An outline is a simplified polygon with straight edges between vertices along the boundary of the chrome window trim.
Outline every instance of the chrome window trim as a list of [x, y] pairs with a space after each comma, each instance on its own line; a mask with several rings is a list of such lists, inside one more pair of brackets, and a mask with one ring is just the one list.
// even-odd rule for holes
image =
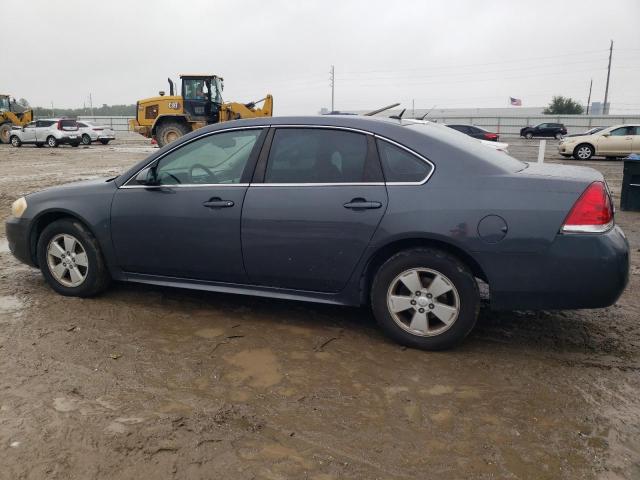
[[266, 125], [264, 126], [254, 126], [234, 127], [211, 132], [207, 132], [179, 145], [177, 145], [160, 156], [148, 162], [131, 176], [122, 186], [117, 189], [143, 188], [172, 188], [177, 186], [184, 187], [189, 187], [220, 186], [224, 185], [231, 186], [248, 186], [248, 184], [188, 184], [166, 185], [151, 186], [139, 185], [129, 185], [130, 182], [143, 170], [147, 168], [153, 163], [161, 160], [169, 154], [184, 146], [201, 139], [215, 134], [241, 130], [258, 130], [268, 129], [271, 125]]
[[[434, 174], [436, 167], [431, 161], [409, 148], [397, 142], [378, 134], [356, 128], [328, 125], [293, 124], [275, 125], [270, 125], [234, 127], [205, 133], [175, 147], [149, 162], [133, 174], [119, 189], [143, 189], [200, 187], [258, 187], [262, 188], [271, 187], [319, 187], [342, 186], [419, 186], [425, 184]], [[430, 165], [431, 169], [429, 173], [423, 180], [416, 182], [368, 182], [322, 183], [249, 183], [227, 184], [183, 184], [150, 186], [129, 184], [138, 174], [152, 163], [158, 161], [183, 146], [208, 136], [231, 131], [264, 129], [267, 128], [318, 128], [350, 131], [366, 135], [371, 135], [375, 138], [387, 142], [404, 150]]]

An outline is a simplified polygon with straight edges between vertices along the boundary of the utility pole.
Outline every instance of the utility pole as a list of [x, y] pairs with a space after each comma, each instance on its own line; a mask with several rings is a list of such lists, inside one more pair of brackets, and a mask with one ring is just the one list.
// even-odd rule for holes
[[334, 108], [334, 103], [335, 83], [335, 70], [334, 65], [331, 65], [330, 76], [331, 96], [331, 112], [335, 111]]
[[593, 80], [591, 79], [590, 83], [588, 99], [587, 104], [586, 111], [586, 115], [589, 115], [590, 103], [591, 103], [590, 101], [591, 97]]
[[607, 106], [610, 75], [612, 56], [613, 44], [613, 40], [611, 40], [608, 64], [608, 68], [606, 84], [604, 101], [603, 110], [603, 114], [605, 115], [609, 114], [609, 110]]
[[412, 99], [412, 118], [415, 118], [415, 99]]
[[90, 92], [89, 97], [90, 107], [91, 113], [92, 118], [94, 115], [92, 100], [92, 95]]
[[53, 101], [51, 101], [52, 115], [52, 117], [55, 117], [55, 113], [54, 108]]

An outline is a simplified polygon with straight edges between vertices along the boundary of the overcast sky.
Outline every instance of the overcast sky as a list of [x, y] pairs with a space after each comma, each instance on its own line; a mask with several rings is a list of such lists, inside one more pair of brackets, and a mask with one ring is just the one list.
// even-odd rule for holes
[[336, 65], [335, 109], [370, 109], [397, 101], [410, 108], [414, 99], [416, 108], [447, 107], [506, 107], [509, 96], [521, 98], [524, 106], [545, 106], [554, 94], [567, 95], [586, 103], [590, 78], [594, 78], [592, 100], [603, 101], [609, 41], [615, 40], [610, 89], [611, 112], [630, 113], [640, 112], [640, 0], [557, 1], [446, 1], [358, 0], [286, 1], [242, 0], [215, 1], [105, 0], [23, 0], [5, 5], [0, 92], [26, 98], [34, 106], [81, 107], [92, 93], [94, 105], [130, 103], [168, 89], [166, 77], [177, 79], [179, 73], [217, 73], [225, 78], [224, 99], [243, 102], [258, 99], [268, 92], [274, 94], [275, 114], [316, 114], [321, 107], [330, 107], [329, 68]]

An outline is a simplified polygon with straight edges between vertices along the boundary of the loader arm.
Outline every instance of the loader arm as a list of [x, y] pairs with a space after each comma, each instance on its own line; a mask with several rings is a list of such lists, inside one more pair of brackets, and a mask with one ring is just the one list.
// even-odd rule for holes
[[221, 105], [220, 112], [220, 122], [245, 118], [268, 117], [273, 116], [273, 97], [269, 93], [263, 100], [262, 108], [256, 108], [255, 105], [249, 104], [244, 104], [236, 102], [227, 102]]

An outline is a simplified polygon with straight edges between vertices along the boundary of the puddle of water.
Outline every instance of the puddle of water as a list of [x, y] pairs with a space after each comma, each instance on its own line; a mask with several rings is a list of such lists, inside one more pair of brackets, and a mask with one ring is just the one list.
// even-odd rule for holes
[[270, 349], [264, 348], [253, 350], [245, 350], [230, 356], [225, 357], [225, 360], [237, 368], [230, 375], [233, 379], [257, 388], [266, 388], [278, 384], [282, 379], [282, 375], [279, 370], [279, 363], [274, 353]]
[[0, 296], [0, 313], [13, 313], [22, 310], [24, 307], [24, 303], [18, 298], [14, 296]]

